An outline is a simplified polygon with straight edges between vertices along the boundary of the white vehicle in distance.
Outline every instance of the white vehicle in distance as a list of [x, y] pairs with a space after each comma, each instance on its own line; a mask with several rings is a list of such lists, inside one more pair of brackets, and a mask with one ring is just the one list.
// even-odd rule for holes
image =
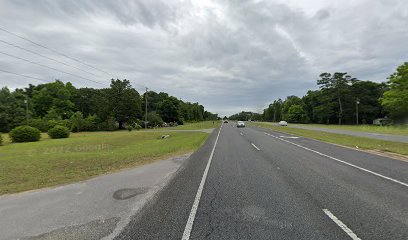
[[288, 123], [285, 121], [281, 121], [277, 124], [279, 124], [279, 126], [288, 126]]
[[237, 127], [240, 128], [241, 127], [245, 127], [245, 123], [242, 121], [238, 121], [237, 123]]

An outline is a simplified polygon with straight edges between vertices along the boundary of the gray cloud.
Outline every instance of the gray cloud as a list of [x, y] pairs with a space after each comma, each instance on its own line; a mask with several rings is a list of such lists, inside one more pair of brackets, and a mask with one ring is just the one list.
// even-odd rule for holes
[[[108, 84], [111, 77], [127, 78], [131, 80], [135, 88], [142, 90], [145, 85], [156, 91], [165, 91], [184, 100], [203, 103], [209, 110], [225, 115], [242, 110], [259, 110], [276, 98], [294, 94], [301, 95], [308, 89], [316, 88], [315, 83], [319, 73], [326, 71], [347, 71], [357, 78], [382, 82], [397, 66], [406, 60], [408, 49], [408, 13], [402, 0], [391, 3], [383, 0], [369, 1], [313, 1], [309, 2], [283, 1], [160, 1], [153, 0], [123, 1], [23, 1], [4, 1], [0, 2], [1, 27], [33, 40], [109, 72], [112, 76], [94, 70], [0, 31], [0, 39], [7, 41], [93, 72], [101, 77], [99, 78], [0, 43], [1, 51], [22, 57]], [[72, 82], [77, 86], [103, 87], [96, 84], [48, 69], [22, 62], [0, 54], [0, 69], [50, 80], [57, 78]], [[0, 86], [24, 87], [37, 81], [0, 73]]]

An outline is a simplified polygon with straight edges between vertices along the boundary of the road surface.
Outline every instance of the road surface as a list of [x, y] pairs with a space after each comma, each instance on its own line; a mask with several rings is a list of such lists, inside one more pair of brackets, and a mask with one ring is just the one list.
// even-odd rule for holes
[[191, 156], [179, 173], [139, 214], [135, 215], [116, 239], [371, 239], [408, 239], [408, 162], [405, 162], [303, 138], [296, 138], [269, 130], [253, 127], [237, 128], [230, 124], [223, 124], [221, 130], [215, 130], [203, 147]]
[[408, 143], [408, 136], [400, 135], [383, 134], [377, 133], [363, 132], [347, 130], [339, 129], [334, 129], [321, 127], [293, 125], [289, 124], [289, 127], [296, 128], [311, 130], [321, 131], [333, 133], [343, 134], [361, 137], [373, 138], [376, 139], [389, 141], [402, 142]]

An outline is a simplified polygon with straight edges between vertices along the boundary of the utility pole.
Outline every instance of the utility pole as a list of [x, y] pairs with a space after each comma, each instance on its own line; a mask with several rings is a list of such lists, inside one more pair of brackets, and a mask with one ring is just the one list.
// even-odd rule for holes
[[359, 115], [357, 114], [359, 114], [358, 110], [358, 106], [360, 103], [360, 101], [357, 97], [356, 102], [356, 122], [357, 126], [359, 123]]
[[24, 102], [26, 106], [26, 125], [28, 125], [28, 97], [29, 96], [25, 95], [25, 99]]
[[147, 95], [148, 89], [146, 86], [145, 99], [145, 129], [147, 129]]

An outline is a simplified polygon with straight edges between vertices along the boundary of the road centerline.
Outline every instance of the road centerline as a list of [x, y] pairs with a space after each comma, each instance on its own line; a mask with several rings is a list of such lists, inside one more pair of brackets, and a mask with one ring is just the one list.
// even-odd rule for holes
[[378, 173], [370, 170], [353, 164], [336, 158], [328, 155], [309, 148], [303, 146], [298, 144], [279, 137], [274, 136], [271, 134], [264, 132], [267, 135], [275, 138], [288, 143], [306, 150], [309, 151], [313, 152], [317, 154], [331, 159], [344, 164], [355, 168], [374, 175], [393, 182], [397, 183], [406, 187], [408, 187], [408, 183], [403, 182], [395, 179]]
[[322, 209], [325, 214], [334, 222], [348, 235], [354, 240], [362, 240], [349, 228], [348, 228], [346, 224], [345, 224], [340, 220], [332, 213], [327, 209]]
[[182, 238], [182, 240], [189, 240], [193, 226], [196, 214], [199, 204], [203, 190], [209, 170], [212, 160], [216, 147], [220, 134], [222, 127], [222, 125], [221, 125], [212, 150], [207, 164], [205, 169], [198, 189], [191, 209], [188, 220], [185, 227]]

